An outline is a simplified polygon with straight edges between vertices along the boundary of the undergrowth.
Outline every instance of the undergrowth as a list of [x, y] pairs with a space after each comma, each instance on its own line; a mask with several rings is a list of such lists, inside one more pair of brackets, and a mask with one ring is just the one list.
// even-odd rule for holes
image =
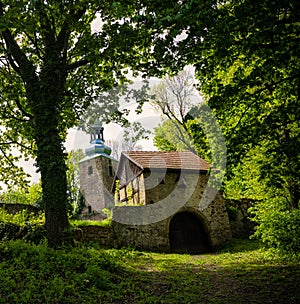
[[10, 214], [6, 211], [0, 208], [0, 240], [5, 241], [19, 239], [30, 241], [37, 243], [41, 241], [45, 238], [46, 233], [44, 227], [45, 218], [43, 213], [41, 212], [37, 214], [29, 213], [25, 210], [22, 211], [15, 214]]
[[64, 247], [57, 250], [49, 249], [44, 242], [38, 245], [19, 240], [0, 242], [0, 303], [123, 303], [135, 304], [142, 303], [220, 303], [300, 303], [300, 293], [298, 286], [300, 279], [300, 260], [298, 256], [291, 256], [285, 259], [271, 252], [260, 248], [259, 243], [248, 240], [234, 240], [231, 245], [216, 253], [201, 255], [175, 254], [144, 252], [137, 251], [131, 248], [113, 249], [104, 249], [95, 243], [83, 244], [78, 242], [76, 247]]
[[[0, 303], [90, 303], [126, 303], [130, 304], [147, 303], [209, 303], [237, 303], [241, 304], [256, 303], [300, 303], [300, 254], [284, 254], [279, 251], [263, 249], [257, 240], [235, 239], [227, 246], [216, 253], [201, 255], [175, 254], [145, 252], [137, 251], [132, 248], [106, 249], [95, 243], [84, 243], [76, 242], [74, 247], [63, 247], [57, 250], [50, 249], [38, 228], [42, 229], [44, 221], [43, 215], [30, 215], [24, 212], [12, 216], [0, 209]], [[74, 227], [109, 224], [104, 222], [79, 221], [71, 223]]]

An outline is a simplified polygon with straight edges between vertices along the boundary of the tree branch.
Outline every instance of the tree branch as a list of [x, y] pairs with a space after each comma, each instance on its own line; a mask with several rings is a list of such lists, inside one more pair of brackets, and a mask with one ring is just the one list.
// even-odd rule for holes
[[[22, 50], [14, 39], [9, 29], [7, 27], [1, 34], [5, 41], [7, 49], [8, 58], [10, 63], [13, 68], [22, 78], [25, 83], [33, 83], [37, 82], [37, 77], [35, 73], [35, 69], [33, 65]], [[2, 2], [0, 2], [0, 18], [4, 15]]]
[[81, 59], [83, 60], [80, 60], [76, 62], [72, 63], [68, 65], [67, 66], [67, 71], [71, 71], [75, 69], [88, 64], [90, 62], [86, 59]]
[[30, 37], [30, 35], [24, 31], [24, 32], [28, 38], [33, 44], [37, 52], [37, 56], [41, 61], [42, 59], [41, 52], [37, 42], [38, 38], [36, 36], [36, 31], [34, 34], [34, 38]]
[[1, 148], [1, 143], [0, 145], [0, 150], [5, 159], [6, 159], [11, 166], [11, 167], [15, 167], [16, 168], [17, 167], [14, 163], [7, 155], [5, 151]]
[[59, 33], [57, 37], [57, 41], [58, 51], [61, 52], [67, 47], [67, 42], [71, 31], [70, 30], [70, 18], [72, 22], [73, 20], [74, 19], [77, 23], [85, 13], [86, 12], [86, 8], [85, 7], [77, 11], [73, 10], [70, 11], [70, 15], [66, 17], [66, 18]]

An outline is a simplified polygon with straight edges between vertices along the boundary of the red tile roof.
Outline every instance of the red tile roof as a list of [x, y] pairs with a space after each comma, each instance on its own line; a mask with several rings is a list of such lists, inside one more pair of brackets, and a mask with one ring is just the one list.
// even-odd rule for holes
[[182, 152], [172, 152], [150, 151], [124, 151], [123, 154], [129, 159], [142, 169], [151, 168], [159, 168], [176, 169], [197, 170], [201, 170], [207, 171], [211, 167], [210, 164], [193, 153], [188, 151]]

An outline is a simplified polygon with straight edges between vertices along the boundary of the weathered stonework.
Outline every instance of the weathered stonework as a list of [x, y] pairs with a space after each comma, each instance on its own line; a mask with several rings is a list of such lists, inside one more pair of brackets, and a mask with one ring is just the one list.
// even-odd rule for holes
[[[221, 195], [214, 189], [209, 187], [208, 163], [189, 152], [174, 152], [170, 155], [166, 153], [154, 152], [127, 152], [128, 155], [122, 154], [115, 179], [120, 180], [119, 196], [119, 200], [124, 206], [115, 206], [112, 210], [112, 222], [111, 227], [105, 229], [99, 228], [83, 228], [81, 239], [98, 240], [100, 244], [116, 247], [131, 246], [146, 250], [171, 252], [169, 251], [181, 252], [200, 253], [214, 250], [226, 244], [231, 238], [231, 231], [225, 203]], [[86, 158], [79, 164], [81, 174], [80, 183], [88, 205], [100, 212], [104, 207], [112, 206], [112, 195], [108, 191], [114, 182], [111, 176], [107, 174], [111, 165], [109, 158], [98, 157]], [[100, 235], [95, 232], [88, 232], [89, 229], [98, 231]], [[150, 166], [146, 161], [152, 161]], [[137, 159], [133, 158], [138, 155]]]
[[101, 213], [102, 208], [111, 208], [114, 204], [114, 200], [112, 195], [110, 191], [112, 186], [116, 165], [116, 161], [106, 158], [100, 155], [92, 157], [83, 159], [79, 164], [80, 176], [80, 187], [85, 199], [85, 203], [87, 207], [91, 207], [88, 213], [96, 212], [97, 213]]
[[[201, 223], [207, 236], [210, 249], [214, 250], [223, 246], [231, 239], [231, 231], [225, 204], [223, 197], [218, 192], [214, 199], [208, 204], [204, 203], [203, 206], [201, 201], [204, 192], [207, 188], [208, 176], [204, 174], [197, 175], [190, 173], [182, 174], [178, 182], [180, 184], [184, 179], [184, 187], [178, 187], [170, 182], [177, 179], [175, 172], [170, 174], [170, 176], [166, 177], [163, 185], [159, 183], [160, 192], [156, 188], [152, 189], [153, 193], [149, 190], [148, 194], [153, 202], [152, 209], [148, 208], [147, 212], [142, 212], [143, 206], [129, 206], [115, 207], [113, 210], [113, 226], [117, 236], [120, 246], [131, 245], [140, 248], [150, 250], [171, 251], [170, 236], [170, 224], [175, 215], [185, 213], [194, 215]], [[128, 218], [139, 219], [139, 225], [132, 225], [124, 223], [124, 215]], [[164, 200], [165, 208], [155, 202]], [[144, 215], [146, 224], [143, 225], [143, 218], [138, 218]], [[155, 180], [158, 177], [154, 175]], [[170, 183], [168, 187], [168, 180]]]
[[115, 236], [114, 231], [112, 227], [92, 226], [84, 226], [80, 228], [75, 230], [75, 232], [74, 236], [76, 240], [81, 241], [91, 241], [99, 243], [100, 245], [112, 247], [117, 247], [117, 245], [115, 241]]
[[2, 208], [6, 211], [11, 214], [15, 214], [23, 211], [26, 210], [28, 214], [32, 213], [37, 214], [37, 213], [42, 210], [32, 205], [16, 203], [10, 204], [4, 203], [0, 203], [0, 208]]

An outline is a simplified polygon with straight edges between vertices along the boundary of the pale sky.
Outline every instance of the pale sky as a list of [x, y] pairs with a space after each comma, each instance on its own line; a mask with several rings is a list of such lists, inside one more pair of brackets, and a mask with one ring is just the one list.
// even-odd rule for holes
[[[157, 126], [161, 120], [159, 114], [154, 111], [150, 104], [146, 104], [148, 105], [144, 105], [144, 110], [142, 114], [138, 115], [131, 111], [129, 116], [130, 122], [136, 121], [141, 123], [144, 128], [152, 130]], [[69, 129], [65, 145], [67, 151], [82, 149], [89, 147], [90, 135], [82, 131], [80, 131], [75, 128]], [[106, 141], [111, 140], [121, 140], [122, 136], [122, 128], [118, 125], [114, 123], [111, 123], [107, 125], [103, 125], [104, 129], [104, 138]], [[28, 173], [32, 176], [31, 180], [32, 184], [38, 182], [41, 176], [35, 172], [37, 168], [33, 166], [35, 160], [31, 160], [26, 162], [21, 160], [20, 164], [25, 170]], [[140, 144], [142, 145], [144, 149], [149, 151], [157, 149], [153, 146], [152, 138], [151, 134], [149, 140], [141, 140]], [[132, 107], [134, 109], [135, 107], [133, 103], [132, 104], [128, 104], [128, 108]]]

